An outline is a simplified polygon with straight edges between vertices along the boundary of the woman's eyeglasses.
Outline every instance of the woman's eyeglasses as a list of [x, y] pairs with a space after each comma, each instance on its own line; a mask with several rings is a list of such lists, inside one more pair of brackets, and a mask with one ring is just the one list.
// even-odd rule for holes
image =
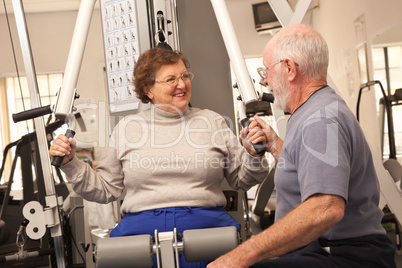
[[154, 80], [156, 81], [154, 82], [162, 83], [166, 83], [167, 85], [174, 86], [178, 84], [180, 79], [181, 79], [185, 82], [193, 81], [191, 80], [194, 78], [194, 74], [190, 72], [186, 72], [188, 73], [184, 73], [180, 76], [176, 78], [177, 77], [171, 77], [165, 80], [161, 81]]

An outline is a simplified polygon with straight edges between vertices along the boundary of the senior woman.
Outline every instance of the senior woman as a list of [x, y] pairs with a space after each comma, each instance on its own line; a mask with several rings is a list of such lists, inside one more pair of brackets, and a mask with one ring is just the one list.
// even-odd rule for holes
[[[153, 235], [156, 228], [159, 232], [172, 231], [174, 227], [180, 233], [187, 229], [196, 229], [229, 226], [235, 226], [240, 229], [239, 224], [223, 208], [226, 203], [226, 198], [220, 186], [225, 177], [231, 188], [247, 190], [254, 185], [259, 183], [266, 177], [268, 166], [265, 158], [257, 155], [250, 143], [265, 142], [262, 133], [253, 123], [245, 131], [250, 131], [249, 140], [242, 139], [246, 150], [242, 147], [222, 116], [210, 110], [189, 107], [191, 96], [191, 81], [194, 76], [189, 70], [189, 62], [181, 52], [157, 48], [147, 51], [139, 57], [134, 70], [134, 83], [137, 96], [143, 103], [151, 102], [151, 108], [145, 111], [124, 117], [116, 126], [111, 134], [108, 152], [95, 170], [75, 157], [75, 141], [60, 135], [53, 143], [49, 151], [50, 156], [64, 156], [61, 169], [65, 172], [74, 190], [86, 200], [102, 203], [106, 203], [116, 200], [126, 187], [126, 195], [121, 207], [121, 212], [124, 216], [120, 223], [111, 231], [110, 236], [122, 236], [144, 234]], [[205, 267], [208, 262], [196, 263], [185, 263], [182, 254], [180, 258], [181, 267]]]

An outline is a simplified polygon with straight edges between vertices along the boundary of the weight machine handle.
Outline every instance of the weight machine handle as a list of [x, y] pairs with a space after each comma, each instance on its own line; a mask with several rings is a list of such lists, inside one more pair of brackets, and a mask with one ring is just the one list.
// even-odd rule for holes
[[36, 108], [35, 108], [21, 112], [12, 115], [13, 122], [16, 123], [25, 120], [31, 119], [48, 114], [51, 114], [52, 112], [50, 105], [45, 106]]
[[[265, 151], [265, 147], [262, 142], [260, 142], [256, 144], [252, 144], [258, 156], [259, 154], [260, 156], [264, 154], [266, 150]], [[240, 122], [243, 127], [247, 127], [249, 126], [251, 122], [250, 122], [249, 118], [245, 117], [247, 118], [242, 119], [241, 122]]]

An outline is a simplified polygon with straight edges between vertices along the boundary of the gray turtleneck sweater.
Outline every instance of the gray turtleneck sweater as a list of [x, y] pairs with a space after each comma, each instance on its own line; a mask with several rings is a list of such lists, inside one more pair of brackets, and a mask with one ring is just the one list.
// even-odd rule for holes
[[197, 108], [187, 108], [182, 114], [175, 114], [164, 111], [152, 106], [149, 110], [123, 118], [115, 127], [110, 137], [109, 148], [106, 155], [95, 170], [85, 163], [75, 158], [62, 167], [75, 192], [81, 195], [84, 199], [101, 203], [106, 203], [116, 200], [121, 194], [125, 186], [127, 191], [121, 209], [123, 214], [158, 208], [183, 206], [202, 207], [210, 207], [225, 206], [226, 200], [220, 186], [225, 177], [229, 185], [235, 189], [247, 190], [254, 185], [260, 183], [266, 177], [268, 170], [268, 163], [264, 157], [253, 157], [247, 153], [231, 130], [222, 116], [210, 110], [201, 110]]

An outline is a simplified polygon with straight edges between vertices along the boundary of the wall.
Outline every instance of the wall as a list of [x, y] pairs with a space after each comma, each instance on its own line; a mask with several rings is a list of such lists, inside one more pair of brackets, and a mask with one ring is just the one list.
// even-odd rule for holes
[[261, 35], [256, 33], [254, 22], [253, 12], [252, 8], [252, 4], [264, 2], [261, 0], [226, 0], [227, 7], [231, 18], [232, 23], [234, 28], [243, 54], [246, 58], [253, 57], [262, 57], [262, 51], [264, 47], [271, 37], [269, 34], [265, 34]]
[[386, 32], [380, 35], [376, 35], [374, 39], [373, 40], [373, 46], [379, 45], [381, 46], [385, 44], [396, 44], [400, 45], [402, 41], [402, 20], [401, 23], [390, 29]]
[[198, 1], [178, 0], [177, 5], [180, 45], [182, 51], [186, 56], [190, 62], [191, 66], [190, 70], [196, 75], [192, 83], [192, 95], [191, 104], [195, 107], [206, 109], [210, 109], [228, 118], [229, 127], [230, 125], [234, 131], [235, 122], [234, 109], [231, 78], [230, 73], [230, 62], [215, 15], [212, 5], [210, 1]]

